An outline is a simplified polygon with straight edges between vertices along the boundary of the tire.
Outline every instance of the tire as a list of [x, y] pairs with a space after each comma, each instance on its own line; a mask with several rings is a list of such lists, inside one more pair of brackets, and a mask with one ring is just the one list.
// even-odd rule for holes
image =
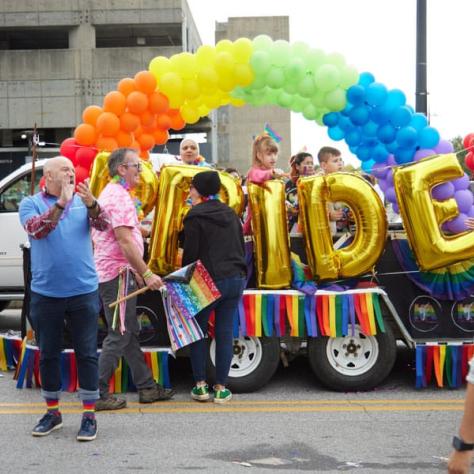
[[0, 300], [0, 312], [1, 312], [8, 307], [8, 306], [10, 302], [9, 300]]
[[[233, 357], [227, 383], [228, 388], [235, 393], [243, 393], [256, 391], [262, 387], [271, 379], [278, 367], [280, 359], [280, 343], [278, 338], [261, 338], [246, 336], [234, 339], [233, 353]], [[209, 347], [208, 370], [209, 378], [213, 384], [215, 380], [215, 342], [212, 338]]]
[[363, 391], [370, 390], [381, 383], [388, 375], [392, 369], [396, 358], [396, 341], [389, 324], [385, 324], [385, 333], [380, 333], [375, 336], [366, 336], [361, 333], [360, 327], [356, 325], [355, 337], [349, 336], [336, 338], [320, 337], [308, 339], [308, 354], [310, 365], [314, 373], [321, 383], [327, 387], [336, 391]]

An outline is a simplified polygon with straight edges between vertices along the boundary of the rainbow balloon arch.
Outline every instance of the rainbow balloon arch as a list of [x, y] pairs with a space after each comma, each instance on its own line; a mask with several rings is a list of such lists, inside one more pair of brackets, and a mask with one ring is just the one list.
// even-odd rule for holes
[[[180, 130], [206, 116], [214, 109], [227, 105], [239, 107], [247, 104], [253, 106], [276, 105], [301, 114], [307, 119], [327, 128], [328, 135], [332, 140], [344, 140], [351, 152], [361, 161], [361, 169], [377, 177], [388, 201], [393, 202], [395, 212], [399, 212], [393, 181], [393, 168], [420, 160], [425, 157], [453, 152], [453, 147], [449, 141], [441, 139], [438, 131], [429, 125], [426, 116], [416, 112], [406, 101], [405, 93], [398, 89], [389, 89], [367, 72], [360, 73], [346, 62], [343, 56], [337, 53], [327, 54], [302, 42], [274, 41], [264, 34], [252, 39], [240, 38], [233, 42], [228, 40], [219, 41], [216, 46], [202, 45], [195, 54], [184, 52], [169, 57], [159, 56], [151, 60], [148, 71], [140, 71], [133, 77], [120, 80], [115, 91], [111, 91], [105, 96], [102, 106], [92, 105], [83, 110], [83, 122], [76, 127], [73, 137], [66, 139], [61, 145], [61, 154], [71, 159], [75, 166], [78, 183], [89, 176], [97, 153], [123, 147], [137, 148], [142, 159], [147, 160], [151, 149], [156, 145], [165, 144], [169, 138], [169, 130]], [[474, 216], [474, 200], [469, 188], [469, 178], [465, 176], [433, 187], [432, 195], [437, 200], [455, 199], [460, 211], [459, 215], [443, 224], [443, 229], [455, 233], [465, 231], [465, 218]]]

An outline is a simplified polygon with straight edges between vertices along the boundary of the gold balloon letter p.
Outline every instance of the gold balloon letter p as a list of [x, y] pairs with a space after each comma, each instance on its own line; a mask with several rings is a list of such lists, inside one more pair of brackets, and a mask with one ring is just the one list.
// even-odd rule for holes
[[450, 199], [441, 202], [433, 200], [430, 193], [433, 186], [446, 181], [461, 177], [464, 173], [455, 154], [447, 154], [428, 159], [396, 169], [394, 173], [394, 185], [400, 210], [409, 241], [421, 270], [429, 270], [449, 265], [474, 256], [474, 232], [451, 236], [446, 236], [439, 230], [442, 223], [456, 216], [459, 213], [455, 199]]

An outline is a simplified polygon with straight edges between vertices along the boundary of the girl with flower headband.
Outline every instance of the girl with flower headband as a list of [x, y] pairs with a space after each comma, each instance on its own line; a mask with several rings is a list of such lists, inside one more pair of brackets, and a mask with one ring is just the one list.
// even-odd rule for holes
[[298, 220], [299, 208], [297, 196], [297, 183], [300, 177], [309, 176], [314, 174], [314, 160], [312, 154], [305, 152], [300, 152], [291, 157], [289, 162], [290, 166], [290, 177], [285, 186], [286, 201], [288, 216], [288, 223], [290, 232], [294, 229], [299, 230], [293, 226], [297, 225]]
[[[247, 177], [247, 183], [262, 184], [270, 179], [286, 177], [289, 176], [282, 169], [274, 167], [277, 162], [279, 149], [277, 144], [274, 139], [267, 134], [264, 133], [257, 136], [254, 141], [252, 147], [252, 166], [248, 172]], [[251, 216], [249, 211], [244, 224], [244, 234], [249, 235], [251, 232], [251, 226], [250, 228]]]

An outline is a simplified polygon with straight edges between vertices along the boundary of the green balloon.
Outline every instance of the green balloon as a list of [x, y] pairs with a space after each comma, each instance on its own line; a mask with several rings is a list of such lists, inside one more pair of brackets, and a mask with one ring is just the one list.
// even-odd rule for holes
[[282, 107], [287, 108], [291, 108], [291, 105], [293, 100], [293, 96], [285, 91], [286, 90], [280, 90], [279, 92], [278, 90], [277, 100], [277, 104]]
[[254, 50], [260, 50], [269, 51], [273, 45], [273, 41], [270, 36], [266, 35], [258, 35], [258, 36], [254, 38], [252, 42], [254, 47]]
[[334, 112], [342, 110], [346, 105], [346, 94], [344, 89], [338, 88], [327, 93], [325, 97], [325, 104], [329, 110]]
[[347, 90], [350, 87], [358, 83], [359, 75], [358, 71], [353, 67], [351, 66], [347, 66], [341, 69], [340, 70], [341, 74], [341, 78], [340, 83], [341, 87]]
[[268, 72], [266, 76], [266, 82], [268, 86], [274, 89], [278, 89], [282, 87], [284, 85], [285, 81], [284, 73], [282, 68], [277, 67], [273, 66]]
[[302, 58], [296, 56], [291, 58], [290, 58], [285, 68], [285, 76], [288, 81], [298, 81], [302, 79], [305, 74], [305, 64]]
[[315, 120], [318, 115], [318, 112], [316, 108], [312, 103], [308, 103], [304, 108], [302, 112], [304, 117], [308, 120]]
[[299, 82], [298, 87], [298, 92], [302, 97], [307, 98], [311, 98], [315, 91], [315, 84], [313, 76], [308, 74], [303, 77], [303, 79]]
[[274, 42], [271, 52], [271, 60], [273, 65], [280, 67], [286, 66], [290, 58], [290, 46], [288, 42], [284, 40], [278, 40]]
[[340, 74], [338, 68], [331, 64], [324, 64], [319, 68], [318, 68], [315, 74], [315, 82], [318, 89], [324, 91], [329, 91], [335, 89], [339, 85], [340, 81]]
[[265, 51], [257, 51], [252, 54], [250, 60], [250, 64], [253, 70], [256, 75], [265, 75], [271, 66], [271, 62], [270, 55]]

